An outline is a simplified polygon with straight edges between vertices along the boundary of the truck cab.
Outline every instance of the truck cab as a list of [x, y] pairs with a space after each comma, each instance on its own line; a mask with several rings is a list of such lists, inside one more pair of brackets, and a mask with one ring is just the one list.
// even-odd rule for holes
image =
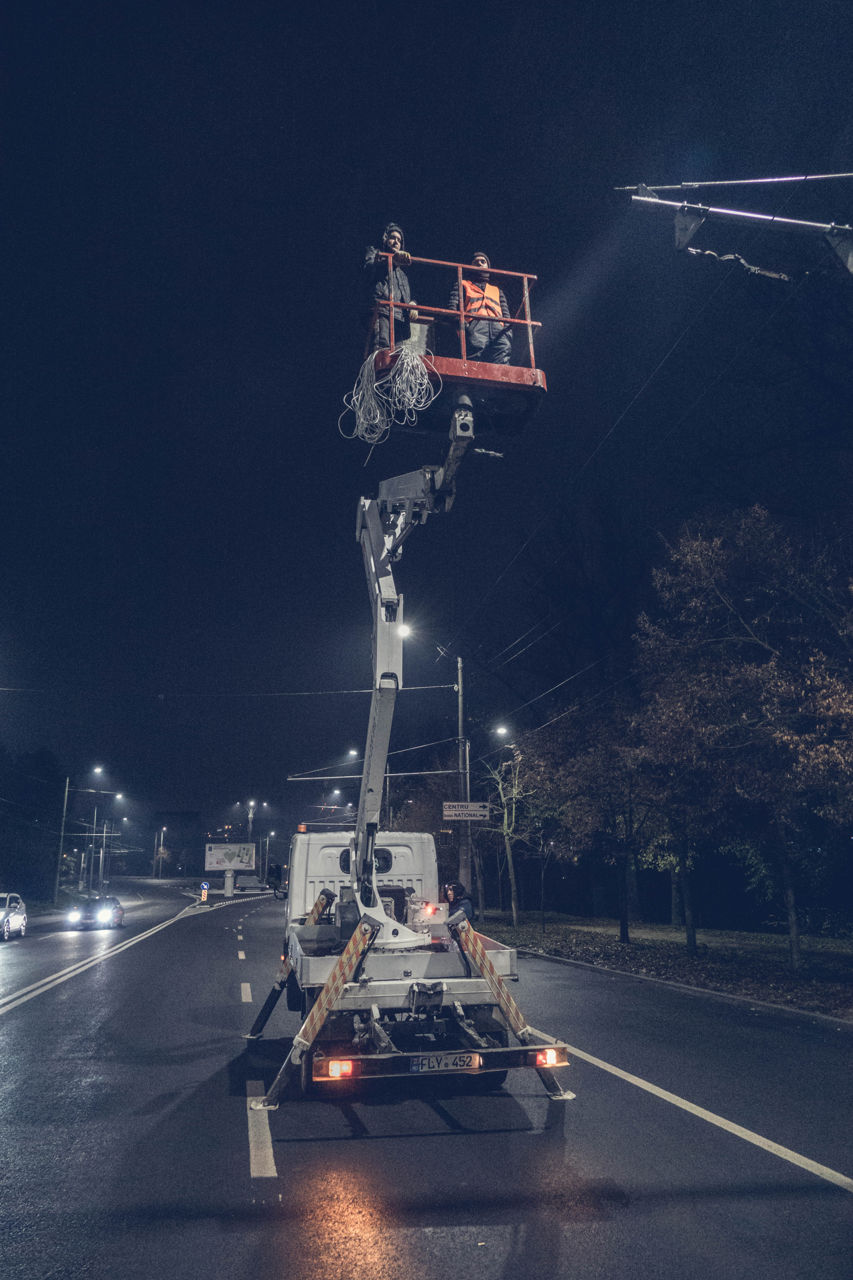
[[[322, 889], [331, 889], [339, 903], [352, 884], [351, 850], [352, 831], [297, 832], [291, 840], [289, 868], [289, 891], [286, 913], [287, 926], [304, 922]], [[386, 914], [405, 924], [399, 903], [400, 895], [438, 903], [439, 891], [435, 845], [431, 835], [423, 833], [381, 832], [377, 834], [374, 852], [377, 888]], [[383, 893], [383, 888], [393, 892]]]

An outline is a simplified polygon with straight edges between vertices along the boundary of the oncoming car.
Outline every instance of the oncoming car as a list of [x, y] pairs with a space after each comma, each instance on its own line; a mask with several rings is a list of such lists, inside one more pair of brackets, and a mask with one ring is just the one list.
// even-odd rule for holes
[[27, 925], [27, 917], [25, 904], [17, 893], [0, 892], [0, 934], [4, 941], [8, 941], [12, 933], [18, 933], [21, 938], [25, 936]]
[[97, 896], [87, 899], [81, 899], [72, 906], [66, 917], [67, 924], [73, 928], [115, 928], [123, 925], [125, 911], [116, 897]]

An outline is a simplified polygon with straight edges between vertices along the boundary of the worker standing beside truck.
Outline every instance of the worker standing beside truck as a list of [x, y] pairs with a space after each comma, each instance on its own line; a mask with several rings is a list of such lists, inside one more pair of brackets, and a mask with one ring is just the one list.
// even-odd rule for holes
[[464, 886], [459, 882], [453, 882], [445, 885], [445, 894], [449, 907], [449, 913], [452, 917], [459, 909], [464, 912], [468, 921], [472, 923], [474, 914], [473, 902]]

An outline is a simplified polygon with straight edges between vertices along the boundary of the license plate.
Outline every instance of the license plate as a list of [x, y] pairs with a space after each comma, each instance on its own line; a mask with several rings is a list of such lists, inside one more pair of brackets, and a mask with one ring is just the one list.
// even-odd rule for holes
[[431, 1055], [423, 1055], [410, 1060], [410, 1072], [415, 1073], [431, 1073], [449, 1071], [477, 1070], [481, 1065], [481, 1059], [479, 1054], [468, 1052], [459, 1052]]

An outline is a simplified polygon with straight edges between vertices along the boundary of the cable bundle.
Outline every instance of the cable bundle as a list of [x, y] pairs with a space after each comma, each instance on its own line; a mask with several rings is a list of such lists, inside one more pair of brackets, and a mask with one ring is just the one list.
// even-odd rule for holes
[[[375, 368], [376, 351], [370, 354], [362, 366], [352, 392], [344, 397], [345, 409], [338, 421], [339, 431], [347, 438], [358, 437], [373, 446], [385, 441], [393, 425], [411, 426], [416, 423], [418, 413], [426, 409], [440, 392], [441, 382], [436, 388], [431, 384], [424, 361], [410, 348], [405, 345], [394, 349], [397, 358], [389, 370], [377, 379]], [[342, 425], [346, 415], [351, 410], [355, 417], [354, 431], [348, 433]]]

